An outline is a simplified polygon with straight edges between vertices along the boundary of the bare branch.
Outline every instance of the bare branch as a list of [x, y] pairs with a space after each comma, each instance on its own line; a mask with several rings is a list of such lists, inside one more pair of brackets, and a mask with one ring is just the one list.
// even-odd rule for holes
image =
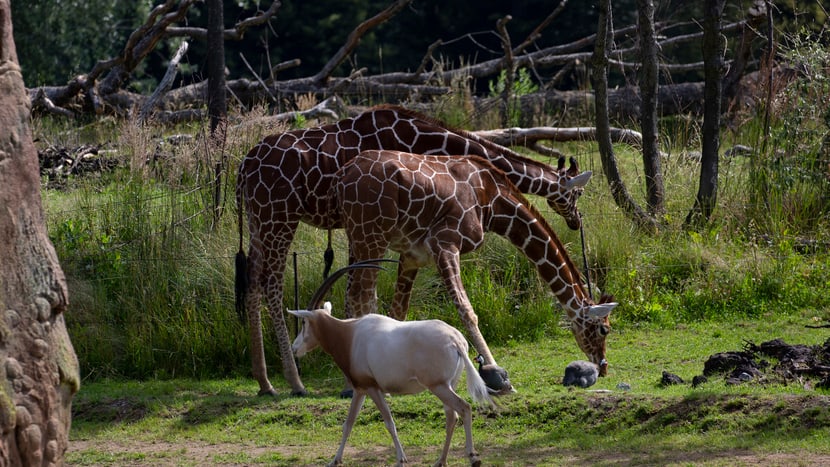
[[[236, 23], [233, 28], [225, 29], [223, 34], [224, 40], [241, 40], [247, 30], [253, 27], [261, 25], [269, 21], [277, 12], [282, 5], [279, 0], [274, 0], [268, 10], [267, 10], [256, 15], [242, 20]], [[192, 39], [207, 40], [207, 31], [205, 28], [191, 27], [169, 27], [165, 32], [165, 37], [187, 37]]]
[[424, 72], [426, 68], [427, 63], [434, 59], [432, 56], [435, 49], [444, 43], [441, 39], [440, 39], [431, 44], [428, 48], [426, 53], [419, 66], [414, 73], [414, 75], [418, 75]]
[[549, 25], [563, 10], [567, 4], [567, 0], [562, 0], [552, 13], [547, 17], [530, 33], [526, 39], [513, 50], [513, 54], [516, 55], [520, 54], [541, 36], [541, 31]]
[[48, 113], [69, 117], [73, 117], [76, 115], [72, 111], [55, 105], [46, 95], [45, 91], [41, 88], [37, 93], [33, 101], [33, 109], [40, 109]]
[[295, 67], [299, 66], [301, 63], [301, 59], [292, 59], [294, 60], [285, 61], [278, 64], [271, 68], [271, 76], [274, 76], [281, 71]]
[[145, 102], [140, 111], [139, 116], [139, 121], [144, 121], [151, 110], [156, 104], [163, 94], [167, 92], [171, 88], [178, 69], [178, 65], [188, 49], [189, 45], [187, 41], [183, 41], [176, 53], [169, 63], [165, 75], [149, 99]]
[[239, 53], [239, 55], [245, 65], [251, 73], [263, 87], [272, 103], [276, 103], [277, 101], [276, 97], [271, 93], [267, 85], [262, 79], [254, 70], [242, 53]]
[[[530, 128], [511, 128], [475, 131], [474, 134], [504, 146], [523, 146], [532, 148], [535, 143], [546, 140], [559, 142], [582, 141], [596, 141], [596, 128], [592, 127], [534, 127]], [[642, 145], [642, 135], [634, 130], [611, 127], [610, 132], [611, 141], [615, 143], [623, 143], [638, 147]]]
[[363, 22], [354, 29], [349, 35], [346, 42], [321, 70], [311, 80], [319, 86], [325, 86], [328, 82], [335, 68], [341, 64], [346, 58], [357, 46], [359, 42], [365, 33], [376, 26], [385, 22], [403, 9], [403, 8], [413, 0], [396, 0], [394, 3], [373, 17]]

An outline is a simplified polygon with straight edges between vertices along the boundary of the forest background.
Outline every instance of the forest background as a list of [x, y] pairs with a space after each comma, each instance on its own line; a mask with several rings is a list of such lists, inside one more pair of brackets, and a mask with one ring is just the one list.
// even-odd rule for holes
[[[495, 32], [496, 21], [510, 14], [509, 31], [514, 38], [525, 38], [552, 9], [551, 1], [520, 0], [507, 3], [496, 0], [485, 0], [472, 3], [460, 1], [418, 0], [409, 5], [392, 20], [368, 32], [355, 52], [337, 71], [337, 75], [348, 75], [351, 70], [366, 67], [370, 75], [394, 71], [414, 71], [431, 44], [441, 38], [440, 55], [449, 61], [473, 63], [503, 56], [501, 39]], [[146, 17], [155, 3], [147, 0], [131, 2], [108, 0], [12, 0], [14, 31], [25, 81], [28, 87], [63, 84], [75, 75], [89, 71], [98, 60], [117, 55], [127, 38]], [[265, 27], [250, 31], [240, 41], [225, 41], [228, 79], [251, 75], [243, 61], [242, 54], [255, 71], [266, 77], [269, 66], [300, 57], [300, 65], [281, 72], [280, 80], [314, 75], [343, 44], [355, 25], [389, 5], [389, 0], [323, 0], [310, 2], [284, 0], [276, 17]], [[540, 48], [566, 43], [595, 33], [597, 18], [597, 2], [570, 1], [558, 16], [554, 27], [546, 29], [533, 46]], [[807, 0], [774, 1], [776, 26], [779, 31], [795, 33], [801, 28], [814, 32], [820, 31], [826, 22], [827, 12], [819, 2]], [[159, 45], [135, 73], [134, 90], [149, 94], [157, 85], [177, 47], [174, 40]], [[698, 32], [703, 3], [674, 0], [655, 2], [655, 21], [676, 21], [681, 29]], [[181, 69], [179, 80], [187, 83], [204, 79], [206, 42], [195, 41]], [[225, 0], [224, 15], [227, 24], [252, 16], [270, 3], [253, 0]], [[637, 23], [637, 0], [615, 0], [613, 4], [615, 25], [628, 25]], [[677, 64], [700, 61], [699, 48], [672, 48], [671, 57], [662, 57]], [[743, 18], [752, 1], [728, 2], [724, 15], [724, 22]], [[207, 16], [205, 8], [193, 8], [188, 15], [185, 25], [206, 28]], [[561, 83], [561, 88], [566, 89], [582, 84], [574, 77]], [[684, 77], [690, 81], [702, 81], [702, 69]], [[622, 84], [618, 75], [611, 85]], [[481, 91], [487, 91], [486, 83], [480, 83]], [[673, 80], [683, 80], [683, 76], [673, 75]]]
[[[699, 166], [694, 155], [700, 144], [700, 115], [671, 116], [661, 120], [661, 144], [665, 152], [667, 207], [660, 235], [650, 237], [635, 229], [611, 201], [593, 141], [564, 144], [561, 149], [596, 174], [579, 205], [588, 223], [585, 264], [596, 275], [594, 284], [616, 295], [621, 304], [612, 317], [616, 329], [652, 325], [666, 328], [685, 322], [763, 317], [770, 313], [806, 313], [819, 322], [826, 318], [828, 273], [826, 258], [828, 183], [824, 168], [828, 116], [826, 12], [819, 2], [775, 2], [775, 28], [782, 64], [801, 63], [809, 73], [781, 89], [781, 104], [772, 115], [774, 131], [765, 136], [763, 105], [749, 110], [724, 131], [724, 147], [749, 146], [752, 157], [725, 159], [717, 214], [702, 232], [684, 232], [679, 224], [692, 203]], [[247, 375], [249, 364], [247, 334], [233, 312], [232, 257], [237, 241], [235, 215], [216, 218], [212, 153], [204, 141], [204, 121], [176, 126], [137, 125], [133, 121], [85, 116], [75, 120], [47, 115], [34, 121], [38, 146], [98, 144], [101, 155], [127, 166], [97, 178], [71, 179], [62, 187], [45, 189], [49, 231], [68, 277], [73, 304], [67, 320], [85, 378]], [[363, 66], [371, 74], [416, 68], [435, 39], [445, 42], [436, 54], [455, 64], [478, 62], [504, 54], [494, 22], [511, 13], [510, 33], [522, 38], [554, 7], [543, 2], [479, 2], [474, 9], [461, 2], [414, 1], [390, 21], [368, 32], [358, 48], [334, 73], [342, 77]], [[152, 2], [88, 1], [12, 1], [15, 34], [27, 87], [62, 84], [91, 68], [97, 60], [117, 55], [131, 32], [147, 18]], [[313, 75], [335, 53], [358, 22], [387, 6], [390, 2], [285, 2], [271, 22], [225, 44], [228, 79], [268, 73], [275, 63], [301, 57], [301, 65], [279, 73], [279, 79]], [[564, 333], [547, 292], [529, 263], [496, 237], [465, 266], [465, 282], [477, 284], [472, 299], [480, 314], [482, 331], [498, 345]], [[570, 2], [533, 47], [541, 48], [590, 36], [596, 29], [597, 15], [592, 2]], [[137, 66], [129, 85], [134, 92], [149, 94], [157, 85], [178, 45], [173, 41], [163, 41]], [[301, 230], [297, 243], [302, 296], [315, 287], [325, 235], [312, 229]], [[439, 317], [457, 325], [458, 316], [438, 289], [436, 276], [425, 273], [419, 280], [413, 317]], [[677, 22], [676, 35], [700, 31], [698, 2], [658, 2], [655, 19]], [[231, 157], [230, 168], [272, 127], [240, 124], [222, 149]], [[617, 147], [624, 177], [639, 201], [643, 198], [639, 148], [624, 144]], [[177, 86], [204, 80], [206, 45], [196, 39], [182, 64]], [[265, 3], [240, 1], [224, 3], [226, 24], [254, 15]], [[662, 52], [662, 63], [700, 62], [699, 42]], [[614, 25], [636, 24], [636, 1], [614, 2]], [[590, 89], [584, 65], [555, 84], [563, 89]], [[470, 83], [469, 96], [491, 96], [499, 76]], [[741, 19], [755, 2], [727, 2], [724, 22]], [[611, 67], [610, 87], [636, 84], [636, 73]], [[701, 81], [702, 71], [660, 74], [662, 82]], [[582, 240], [552, 220], [575, 259]], [[451, 123], [464, 126], [487, 118], [469, 115], [464, 102], [450, 101], [464, 117]], [[318, 96], [282, 96], [277, 106], [313, 104]], [[183, 24], [204, 27], [205, 8], [191, 8]], [[274, 108], [257, 108], [243, 116], [232, 110], [234, 121], [254, 121]], [[232, 175], [227, 176], [220, 205], [233, 209]], [[759, 43], [748, 72], [761, 69], [764, 35], [755, 38]], [[378, 104], [375, 96], [345, 95], [348, 105]], [[536, 72], [527, 78], [542, 88], [553, 78]], [[582, 125], [592, 125], [590, 111], [576, 114]], [[183, 144], [172, 144], [169, 136], [194, 136]], [[380, 297], [390, 296], [390, 281], [381, 285]], [[563, 115], [538, 115], [539, 120], [565, 119]], [[347, 249], [339, 238], [339, 255]], [[636, 128], [631, 120], [616, 123]], [[269, 339], [268, 355], [276, 355]]]

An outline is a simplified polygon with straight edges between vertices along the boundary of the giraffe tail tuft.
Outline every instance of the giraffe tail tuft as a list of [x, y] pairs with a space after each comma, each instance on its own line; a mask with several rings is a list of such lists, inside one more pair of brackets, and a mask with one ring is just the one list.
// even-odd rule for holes
[[328, 277], [332, 267], [334, 259], [334, 253], [331, 240], [332, 234], [331, 228], [328, 231], [328, 242], [327, 247], [324, 253], [324, 266], [323, 277], [324, 281]]

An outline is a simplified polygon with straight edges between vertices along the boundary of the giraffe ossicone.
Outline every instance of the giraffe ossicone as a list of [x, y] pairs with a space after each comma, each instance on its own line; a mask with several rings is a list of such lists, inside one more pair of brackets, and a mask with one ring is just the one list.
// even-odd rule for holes
[[[267, 374], [260, 309], [263, 293], [266, 298], [266, 307], [272, 322], [282, 362], [283, 374], [294, 394], [304, 394], [305, 390], [291, 352], [291, 344], [284, 315], [284, 275], [288, 255], [298, 224], [302, 222], [324, 229], [340, 228], [339, 221], [328, 213], [328, 194], [339, 168], [364, 150], [384, 149], [426, 154], [464, 154], [484, 157], [501, 170], [521, 192], [544, 197], [555, 212], [562, 216], [570, 228], [579, 229], [581, 222], [576, 203], [585, 185], [572, 181], [590, 178], [590, 172], [580, 172], [574, 159], [566, 169], [563, 157], [556, 168], [524, 156], [465, 131], [452, 129], [436, 120], [398, 106], [381, 106], [334, 123], [267, 136], [251, 149], [240, 164], [237, 183], [240, 241], [239, 251], [244, 260], [237, 263], [245, 272], [238, 274], [240, 312], [247, 316], [251, 346], [252, 372], [259, 385], [261, 394], [276, 394]], [[248, 255], [244, 254], [242, 242], [245, 219], [248, 225], [249, 239]]]

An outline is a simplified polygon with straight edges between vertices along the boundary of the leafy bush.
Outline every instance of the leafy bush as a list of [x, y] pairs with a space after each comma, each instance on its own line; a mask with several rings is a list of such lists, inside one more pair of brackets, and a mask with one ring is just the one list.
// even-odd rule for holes
[[[509, 95], [507, 106], [507, 120], [509, 126], [516, 126], [520, 125], [521, 111], [519, 104], [519, 97], [533, 93], [538, 90], [538, 85], [533, 81], [527, 68], [519, 68], [514, 77]], [[504, 92], [507, 85], [507, 70], [502, 70], [496, 80], [488, 82], [488, 86], [490, 97], [495, 98], [500, 98]]]

